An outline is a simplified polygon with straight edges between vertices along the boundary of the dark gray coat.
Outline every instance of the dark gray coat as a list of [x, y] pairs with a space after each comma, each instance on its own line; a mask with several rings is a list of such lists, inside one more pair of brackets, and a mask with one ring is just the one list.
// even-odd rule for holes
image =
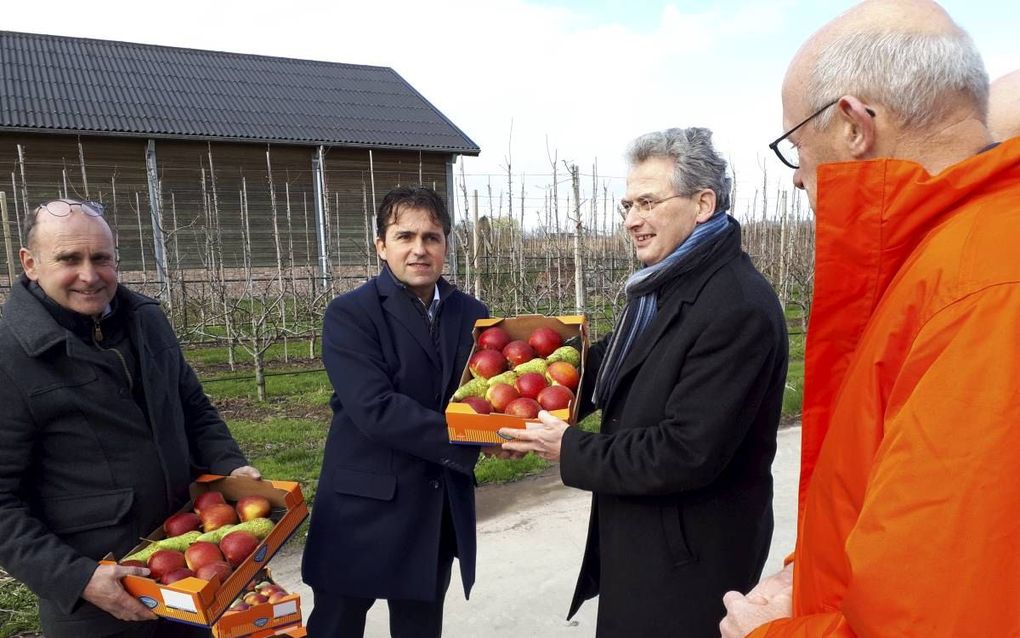
[[[691, 253], [691, 269], [660, 293], [657, 317], [624, 359], [619, 382], [603, 411], [601, 435], [569, 428], [562, 442], [561, 473], [564, 484], [594, 492], [587, 545], [570, 615], [587, 599], [599, 595], [598, 637], [686, 638], [717, 637], [724, 610], [721, 599], [728, 589], [745, 591], [758, 581], [768, 551], [773, 527], [771, 470], [787, 366], [787, 336], [783, 314], [773, 290], [740, 249], [739, 227], [735, 227], [714, 249]], [[607, 341], [592, 345], [586, 374], [589, 398]]]
[[121, 556], [188, 499], [188, 484], [200, 472], [226, 474], [247, 463], [187, 362], [157, 301], [118, 287], [120, 309], [129, 313], [129, 331], [137, 352], [149, 423], [133, 397], [124, 374], [103, 364], [92, 347], [59, 325], [36, 298], [20, 283], [15, 284], [0, 321], [0, 544], [0, 565], [40, 596], [40, 612], [47, 637], [104, 635], [126, 625], [79, 598], [101, 557], [109, 551]]

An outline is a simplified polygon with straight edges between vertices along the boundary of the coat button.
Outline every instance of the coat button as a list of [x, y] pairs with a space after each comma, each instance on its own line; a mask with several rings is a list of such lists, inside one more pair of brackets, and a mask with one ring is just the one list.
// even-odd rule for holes
[[434, 489], [439, 489], [440, 485], [439, 481], [437, 480], [430, 480], [429, 485]]

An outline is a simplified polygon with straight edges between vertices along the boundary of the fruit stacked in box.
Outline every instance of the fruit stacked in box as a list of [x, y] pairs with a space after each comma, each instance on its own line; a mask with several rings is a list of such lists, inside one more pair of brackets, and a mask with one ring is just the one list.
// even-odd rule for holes
[[289, 593], [272, 579], [270, 571], [266, 568], [258, 573], [254, 579], [239, 593], [227, 610], [212, 627], [212, 633], [215, 638], [238, 638], [242, 636], [268, 636], [277, 634], [267, 631], [286, 627], [290, 629], [301, 622], [300, 596], [295, 593]]
[[526, 427], [526, 422], [536, 420], [538, 412], [544, 409], [573, 424], [576, 415], [576, 395], [581, 386], [583, 366], [587, 351], [587, 325], [583, 317], [546, 317], [533, 315], [502, 319], [485, 319], [477, 321], [474, 332], [475, 344], [458, 388], [446, 410], [450, 441], [457, 443], [499, 443], [503, 441], [495, 432], [501, 427]]
[[[278, 481], [265, 481], [205, 475], [192, 485], [192, 501], [184, 508], [170, 517], [140, 545], [118, 562], [123, 565], [146, 567], [151, 571], [149, 577], [130, 576], [123, 578], [124, 588], [157, 614], [173, 620], [206, 626], [211, 625], [279, 548], [307, 515], [307, 508], [297, 483]], [[114, 556], [107, 556], [105, 562], [113, 562]]]

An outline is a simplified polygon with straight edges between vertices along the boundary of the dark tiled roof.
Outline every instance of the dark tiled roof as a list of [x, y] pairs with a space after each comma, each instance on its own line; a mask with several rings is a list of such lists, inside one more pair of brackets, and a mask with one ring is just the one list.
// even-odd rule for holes
[[0, 31], [0, 128], [43, 129], [185, 138], [190, 137], [426, 150], [478, 154], [479, 147], [391, 68], [323, 62], [66, 37]]

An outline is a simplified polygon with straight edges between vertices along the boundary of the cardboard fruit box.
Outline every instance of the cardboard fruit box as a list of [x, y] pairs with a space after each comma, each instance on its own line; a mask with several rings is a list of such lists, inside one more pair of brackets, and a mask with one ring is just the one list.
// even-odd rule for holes
[[[275, 523], [271, 532], [245, 560], [221, 583], [217, 577], [208, 582], [191, 576], [165, 586], [148, 577], [130, 576], [121, 579], [125, 589], [158, 615], [174, 621], [206, 627], [213, 625], [227, 609], [237, 596], [296, 530], [309, 513], [298, 483], [292, 482], [204, 475], [198, 478], [190, 487], [192, 502], [200, 494], [210, 491], [221, 492], [227, 501], [235, 501], [247, 495], [261, 495], [268, 499], [272, 507], [271, 519]], [[148, 541], [160, 540], [166, 536], [160, 527], [147, 537]], [[116, 557], [108, 554], [102, 562], [108, 564], [116, 563]], [[128, 554], [145, 548], [149, 543], [144, 541]], [[180, 511], [191, 511], [190, 503]]]
[[245, 638], [268, 638], [276, 636], [282, 636], [292, 638], [306, 638], [308, 634], [306, 629], [300, 622], [296, 624], [265, 630], [261, 630], [244, 637]]
[[[234, 638], [277, 635], [274, 631], [293, 628], [295, 624], [300, 625], [302, 618], [300, 603], [300, 595], [296, 593], [289, 593], [275, 603], [269, 602], [257, 604], [242, 610], [228, 609], [211, 628], [214, 638]], [[269, 568], [265, 568], [264, 573], [257, 573], [254, 581], [274, 583]], [[252, 588], [246, 586], [245, 590]]]
[[[513, 339], [527, 340], [532, 331], [540, 327], [550, 327], [561, 335], [565, 342], [576, 337], [580, 339], [581, 363], [579, 367], [580, 378], [577, 397], [585, 385], [584, 370], [587, 359], [589, 342], [587, 319], [583, 316], [568, 316], [550, 317], [539, 315], [523, 315], [518, 317], [480, 319], [476, 321], [472, 336], [476, 346], [472, 348], [471, 355], [477, 350], [477, 340], [480, 333], [493, 326], [501, 326]], [[540, 423], [537, 419], [529, 419], [500, 413], [478, 414], [467, 404], [450, 401], [445, 412], [450, 443], [477, 445], [503, 444], [505, 440], [496, 433], [501, 427], [526, 429], [529, 423]], [[568, 409], [555, 410], [550, 413], [571, 424], [576, 422], [578, 403], [576, 397]], [[466, 363], [459, 385], [469, 382], [473, 377]]]

